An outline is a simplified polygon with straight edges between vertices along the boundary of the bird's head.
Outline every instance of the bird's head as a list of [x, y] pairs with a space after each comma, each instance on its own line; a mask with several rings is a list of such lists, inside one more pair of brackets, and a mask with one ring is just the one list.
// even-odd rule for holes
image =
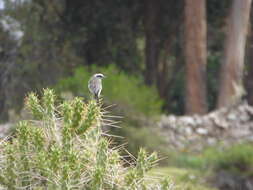
[[102, 73], [98, 73], [93, 75], [95, 76], [93, 77], [100, 79], [106, 78], [105, 77]]

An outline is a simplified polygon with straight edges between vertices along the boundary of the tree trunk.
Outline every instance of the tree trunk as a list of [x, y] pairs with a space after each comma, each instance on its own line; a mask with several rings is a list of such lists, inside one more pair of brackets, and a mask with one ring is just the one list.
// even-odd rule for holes
[[248, 71], [247, 76], [245, 80], [245, 84], [247, 91], [247, 100], [249, 104], [249, 105], [253, 106], [253, 17], [253, 12], [252, 10], [250, 15], [251, 21], [251, 27], [249, 37], [249, 42], [247, 46], [248, 47], [247, 50], [248, 57], [249, 57], [247, 61], [247, 65]]
[[186, 96], [185, 100], [186, 112], [188, 114], [204, 114], [207, 112], [206, 93], [206, 9], [205, 0], [185, 0], [185, 41], [186, 55], [185, 59], [186, 63]]
[[251, 0], [233, 0], [232, 8], [231, 9], [230, 16], [228, 19], [227, 38], [225, 43], [224, 56], [224, 61], [221, 67], [220, 76], [220, 86], [217, 107], [219, 108], [233, 105], [239, 102], [241, 98], [244, 93], [244, 89], [242, 83], [244, 63], [245, 47], [249, 18], [251, 4]]
[[159, 49], [159, 33], [158, 35], [159, 25], [160, 1], [148, 0], [146, 1], [145, 2], [145, 16], [144, 20], [145, 34], [145, 39], [146, 43], [145, 48], [145, 59], [146, 64], [145, 73], [145, 81], [147, 85], [151, 85], [156, 84], [157, 78], [158, 65]]
[[249, 104], [249, 105], [253, 106], [253, 34], [252, 32], [250, 39], [249, 49], [248, 52], [249, 50], [249, 55], [248, 70], [248, 74], [246, 78], [245, 85], [246, 83], [247, 93], [247, 100]]

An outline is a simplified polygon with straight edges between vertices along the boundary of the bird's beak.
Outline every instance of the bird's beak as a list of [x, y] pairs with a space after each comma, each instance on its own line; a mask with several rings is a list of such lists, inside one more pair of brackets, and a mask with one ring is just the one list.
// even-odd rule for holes
[[108, 77], [104, 75], [103, 78], [107, 78]]

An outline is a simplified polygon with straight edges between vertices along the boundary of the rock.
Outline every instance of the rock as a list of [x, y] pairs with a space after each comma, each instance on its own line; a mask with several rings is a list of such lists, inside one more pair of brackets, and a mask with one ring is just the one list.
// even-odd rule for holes
[[13, 123], [7, 123], [3, 124], [0, 124], [0, 138], [2, 138], [6, 137], [9, 133], [13, 126]]
[[203, 118], [198, 116], [197, 116], [194, 117], [195, 123], [195, 125], [199, 126], [203, 125]]
[[203, 135], [207, 135], [208, 134], [208, 130], [204, 128], [197, 128], [196, 131], [198, 134]]
[[227, 117], [228, 119], [229, 120], [234, 121], [238, 119], [237, 115], [234, 113], [229, 113]]
[[190, 116], [184, 116], [181, 118], [181, 122], [185, 125], [191, 125], [193, 126], [197, 123], [194, 122], [194, 118]]
[[207, 140], [208, 144], [212, 146], [216, 144], [217, 142], [218, 141], [214, 138], [208, 138]]
[[227, 129], [229, 126], [227, 122], [227, 121], [222, 118], [216, 117], [214, 120], [214, 124], [215, 122], [216, 126], [222, 128]]
[[186, 127], [185, 130], [186, 135], [189, 136], [192, 134], [192, 129], [190, 127]]
[[243, 104], [235, 106], [231, 108], [223, 108], [202, 116], [197, 115], [191, 116], [178, 116], [172, 115], [166, 116], [162, 116], [160, 120], [157, 124], [161, 131], [161, 135], [164, 136], [169, 147], [177, 149], [187, 148], [185, 149], [189, 150], [198, 151], [208, 146], [212, 146], [222, 141], [222, 144], [229, 146], [233, 144], [238, 142], [253, 141], [253, 108], [246, 103]]

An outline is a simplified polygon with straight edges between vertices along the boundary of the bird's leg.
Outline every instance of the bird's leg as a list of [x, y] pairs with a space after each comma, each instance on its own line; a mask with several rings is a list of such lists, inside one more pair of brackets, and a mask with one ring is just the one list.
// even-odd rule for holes
[[99, 98], [98, 94], [94, 94], [96, 102], [97, 102], [98, 105], [99, 103]]

